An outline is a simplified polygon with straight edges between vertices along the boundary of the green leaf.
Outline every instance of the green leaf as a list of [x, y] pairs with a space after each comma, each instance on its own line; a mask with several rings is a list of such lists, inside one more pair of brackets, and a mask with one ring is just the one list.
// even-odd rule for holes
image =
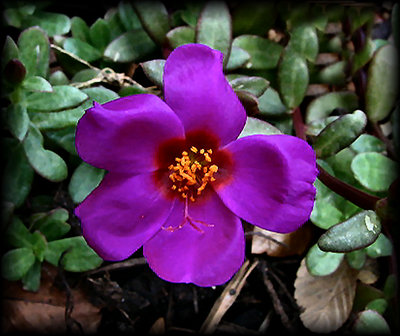
[[384, 295], [387, 300], [390, 300], [396, 297], [397, 289], [397, 280], [396, 275], [392, 273], [393, 274], [389, 274], [386, 279], [383, 290], [384, 291]]
[[6, 115], [6, 123], [11, 133], [14, 137], [20, 141], [24, 139], [27, 133], [29, 125], [29, 117], [26, 108], [23, 104], [10, 104], [5, 111]]
[[7, 158], [2, 177], [2, 200], [6, 202], [11, 202], [17, 208], [23, 204], [31, 189], [32, 181], [33, 183], [34, 172], [26, 158], [24, 151], [21, 145], [17, 145], [11, 147], [6, 157]]
[[74, 87], [65, 85], [60, 86], [53, 86], [53, 92], [36, 92], [29, 95], [26, 99], [28, 109], [36, 110], [41, 111], [46, 111], [50, 112], [70, 108], [79, 105], [89, 97], [85, 93], [78, 89]]
[[19, 218], [17, 216], [13, 216], [12, 220], [6, 232], [6, 242], [12, 246], [20, 248], [21, 247], [27, 247], [31, 248], [33, 244], [32, 234]]
[[391, 334], [390, 328], [384, 318], [380, 314], [375, 311], [371, 310], [366, 310], [359, 313], [355, 322], [353, 326], [353, 330], [356, 334], [360, 334], [364, 335], [367, 334], [376, 335]]
[[95, 87], [87, 88], [80, 90], [89, 96], [89, 98], [95, 101], [100, 104], [104, 104], [105, 103], [116, 99], [120, 96], [115, 92], [102, 86], [97, 86]]
[[158, 1], [134, 1], [133, 4], [138, 16], [142, 23], [143, 27], [154, 41], [161, 46], [164, 44], [165, 38], [167, 33], [170, 29], [167, 9], [163, 3]]
[[225, 68], [228, 71], [234, 70], [241, 67], [245, 66], [250, 59], [250, 54], [246, 51], [244, 49], [234, 46], [232, 46], [229, 58]]
[[90, 33], [89, 28], [85, 21], [81, 18], [75, 16], [71, 18], [71, 29], [72, 37], [76, 39], [78, 39], [84, 42], [89, 42], [90, 40]]
[[184, 8], [181, 12], [181, 17], [184, 22], [189, 25], [189, 26], [194, 28], [197, 24], [198, 18], [204, 5], [203, 3], [199, 2], [185, 2]]
[[368, 68], [366, 96], [366, 113], [371, 121], [376, 122], [381, 120], [387, 117], [394, 106], [398, 93], [398, 70], [397, 51], [395, 47], [389, 44], [380, 48], [375, 54]]
[[100, 72], [100, 70], [94, 69], [83, 69], [74, 74], [74, 75], [71, 80], [72, 83], [85, 82], [94, 79]]
[[354, 175], [351, 169], [351, 163], [357, 153], [353, 151], [349, 146], [336, 154], [326, 159], [326, 161], [330, 164], [334, 171], [336, 177], [352, 185], [356, 185], [358, 183], [354, 176]]
[[72, 175], [68, 188], [69, 193], [74, 203], [81, 203], [100, 183], [105, 175], [105, 171], [101, 169], [91, 166], [84, 162], [82, 162], [76, 169]]
[[341, 253], [325, 252], [319, 249], [318, 245], [316, 244], [311, 247], [306, 256], [306, 265], [309, 273], [315, 276], [325, 276], [330, 274], [334, 272], [339, 266], [344, 258], [345, 254]]
[[2, 52], [1, 65], [1, 69], [3, 70], [6, 65], [10, 60], [15, 59], [19, 59], [19, 52], [18, 47], [14, 41], [10, 36], [7, 36], [5, 40]]
[[388, 306], [388, 303], [386, 299], [382, 298], [378, 298], [378, 299], [373, 300], [366, 305], [365, 309], [367, 310], [371, 310], [375, 311], [380, 314], [384, 314], [385, 311]]
[[131, 95], [143, 93], [147, 93], [146, 89], [140, 85], [138, 84], [134, 84], [134, 85], [122, 87], [118, 92], [118, 95], [119, 93], [120, 97], [123, 97]]
[[246, 68], [253, 69], [271, 69], [275, 68], [278, 64], [283, 47], [277, 43], [262, 37], [254, 35], [242, 35], [237, 37], [233, 40], [232, 47], [238, 47], [246, 51], [250, 55], [250, 59], [246, 65]]
[[369, 152], [383, 152], [386, 148], [384, 143], [378, 138], [374, 136], [367, 134], [362, 134], [350, 145], [351, 149], [352, 149], [358, 153]]
[[174, 49], [182, 45], [195, 42], [195, 32], [194, 28], [187, 26], [183, 26], [181, 27], [177, 27], [171, 30], [166, 34], [166, 38], [171, 48]]
[[36, 292], [38, 291], [40, 287], [41, 271], [41, 263], [39, 260], [35, 260], [34, 264], [31, 267], [26, 274], [22, 277], [23, 289], [29, 291]]
[[47, 249], [45, 253], [45, 260], [56, 266], [59, 264], [61, 256], [63, 256], [61, 263], [65, 270], [73, 272], [82, 272], [97, 268], [103, 261], [87, 244], [82, 235], [77, 237], [67, 238], [47, 243]]
[[44, 257], [44, 253], [46, 248], [47, 242], [44, 235], [38, 231], [36, 231], [32, 233], [32, 249], [35, 256], [40, 262], [42, 262]]
[[156, 49], [156, 45], [154, 43], [149, 37], [145, 31], [141, 29], [136, 30], [128, 31], [117, 38], [110, 43], [107, 47], [104, 52], [104, 56], [109, 59], [115, 62], [127, 63], [128, 62], [136, 62], [152, 53]]
[[32, 27], [23, 31], [20, 35], [18, 40], [19, 54], [19, 58], [24, 65], [27, 71], [27, 77], [37, 75], [46, 78], [48, 73], [49, 64], [50, 56], [50, 47], [48, 38], [45, 32], [41, 29], [37, 27]]
[[328, 229], [318, 240], [318, 245], [321, 250], [328, 252], [348, 252], [360, 249], [370, 245], [376, 240], [381, 231], [381, 226], [380, 221], [375, 212], [371, 210], [367, 210], [359, 213], [342, 223], [337, 224]]
[[365, 264], [367, 256], [366, 252], [362, 249], [358, 250], [355, 250], [348, 253], [346, 253], [346, 259], [350, 267], [354, 268], [352, 269], [360, 270]]
[[363, 131], [367, 123], [367, 117], [361, 110], [357, 110], [350, 114], [345, 114], [326, 126], [316, 138], [313, 144], [314, 149], [318, 158], [325, 158], [335, 154], [355, 141], [355, 140]]
[[31, 221], [32, 223], [32, 227], [38, 230], [45, 236], [47, 241], [51, 241], [59, 238], [63, 236], [70, 231], [71, 226], [66, 222], [69, 217], [68, 211], [62, 208], [58, 208], [46, 213], [38, 213], [34, 215]]
[[[111, 35], [111, 39], [114, 39], [121, 35], [125, 32], [129, 30], [134, 30], [132, 29], [127, 29], [125, 28], [120, 15], [119, 14], [119, 9], [114, 7], [108, 10], [104, 16], [104, 19], [108, 22], [110, 30]], [[136, 13], [135, 16], [128, 16], [133, 19], [136, 17]], [[141, 26], [140, 24], [140, 29], [142, 29]], [[137, 29], [139, 28], [134, 28]]]
[[312, 25], [308, 24], [304, 24], [296, 27], [292, 30], [290, 34], [291, 36], [288, 45], [288, 50], [296, 52], [302, 57], [311, 62], [315, 62], [318, 53], [319, 47], [318, 38], [316, 30]]
[[46, 32], [48, 36], [52, 37], [56, 35], [63, 35], [69, 32], [71, 27], [71, 23], [69, 17], [63, 14], [56, 13], [52, 13], [40, 11], [35, 11], [33, 15], [28, 16], [23, 23], [28, 27], [33, 26], [38, 26], [42, 28]]
[[67, 166], [63, 159], [57, 154], [51, 151], [47, 150], [43, 148], [43, 138], [40, 132], [36, 127], [31, 124], [29, 130], [27, 137], [24, 139], [23, 144], [24, 149], [29, 162], [32, 167], [38, 174], [47, 179], [53, 182], [58, 182], [64, 180], [68, 174], [67, 170]]
[[69, 80], [63, 71], [59, 70], [58, 70], [54, 72], [49, 76], [49, 81], [51, 85], [67, 85], [69, 84]]
[[76, 156], [78, 155], [76, 151], [75, 144], [75, 126], [68, 126], [70, 127], [65, 127], [62, 129], [56, 130], [46, 131], [46, 136], [53, 141], [58, 145], [64, 149], [69, 153]]
[[121, 21], [126, 31], [137, 29], [142, 27], [142, 25], [138, 17], [131, 4], [127, 2], [123, 1], [118, 4], [118, 14]]
[[82, 59], [88, 62], [92, 62], [98, 60], [102, 56], [100, 51], [96, 48], [92, 46], [88, 43], [75, 38], [68, 38], [64, 40], [63, 46], [65, 50], [70, 52]]
[[315, 120], [311, 122], [307, 125], [306, 133], [307, 135], [316, 136], [328, 125], [339, 118], [339, 116], [332, 116], [324, 118]]
[[283, 55], [279, 66], [278, 79], [279, 91], [283, 102], [288, 108], [293, 109], [300, 105], [305, 95], [308, 86], [309, 80], [308, 68], [305, 60], [295, 52], [291, 52], [287, 50]]
[[260, 97], [267, 89], [269, 85], [269, 82], [265, 79], [261, 77], [251, 76], [241, 76], [233, 79], [229, 81], [230, 84], [234, 90], [239, 90], [246, 91], [251, 93], [257, 97]]
[[351, 70], [353, 75], [360, 69], [368, 63], [371, 59], [375, 50], [375, 44], [372, 40], [371, 38], [367, 38], [364, 48], [355, 54], [352, 61], [352, 68]]
[[33, 76], [25, 79], [22, 83], [22, 87], [27, 90], [29, 91], [38, 92], [52, 92], [53, 90], [52, 85], [46, 80], [42, 77], [38, 76]]
[[109, 43], [111, 39], [111, 34], [108, 22], [105, 20], [101, 18], [100, 18], [95, 21], [91, 27], [90, 26], [89, 33], [90, 39], [93, 45], [101, 51], [102, 51], [106, 48]]
[[372, 258], [375, 258], [388, 256], [392, 255], [393, 249], [393, 247], [391, 242], [382, 232], [378, 237], [376, 241], [371, 245], [366, 248], [367, 255]]
[[41, 130], [58, 129], [70, 126], [76, 126], [79, 120], [85, 113], [85, 108], [89, 108], [92, 104], [91, 102], [87, 102], [77, 108], [65, 110], [58, 112], [38, 112], [32, 113], [31, 118], [31, 122], [34, 123], [37, 128]]
[[387, 191], [392, 182], [398, 177], [398, 166], [396, 162], [382, 154], [373, 152], [362, 153], [357, 154], [352, 161], [351, 165], [351, 169], [356, 179], [366, 188], [373, 191]]
[[140, 64], [142, 68], [148, 79], [160, 88], [164, 87], [163, 86], [163, 75], [165, 63], [166, 61], [162, 59], [158, 59], [149, 61]]
[[358, 98], [356, 94], [352, 92], [342, 91], [340, 92], [333, 92], [325, 94], [314, 99], [307, 107], [305, 120], [307, 124], [315, 120], [316, 120], [328, 117], [333, 111], [335, 109], [344, 109], [348, 111], [354, 111], [358, 106]]
[[282, 134], [282, 132], [274, 126], [270, 124], [267, 122], [251, 117], [247, 117], [245, 126], [244, 127], [238, 138], [240, 138], [251, 135], [260, 134], [268, 135], [277, 134]]
[[346, 67], [348, 62], [346, 61], [340, 61], [335, 63], [334, 63], [327, 66], [322, 69], [318, 72], [316, 80], [317, 82], [327, 84], [341, 86], [339, 85], [344, 85], [346, 81]]
[[35, 257], [33, 253], [32, 249], [24, 247], [15, 249], [6, 252], [2, 257], [1, 264], [1, 268], [2, 276], [6, 279], [10, 281], [14, 281], [19, 280], [24, 276], [35, 262]]
[[224, 65], [226, 65], [229, 58], [230, 49], [232, 42], [232, 24], [229, 9], [225, 2], [216, 2], [207, 2], [204, 7], [197, 22], [196, 31], [196, 43], [199, 43], [207, 45], [212, 48], [221, 51], [224, 55]]
[[259, 108], [260, 114], [273, 117], [274, 116], [281, 116], [286, 114], [290, 111], [288, 109], [282, 102], [278, 92], [270, 86], [259, 98], [259, 102], [258, 106]]

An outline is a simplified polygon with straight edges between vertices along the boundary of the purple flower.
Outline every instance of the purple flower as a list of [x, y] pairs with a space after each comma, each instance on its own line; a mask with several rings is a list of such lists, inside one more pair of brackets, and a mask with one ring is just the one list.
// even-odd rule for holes
[[243, 263], [245, 241], [241, 218], [250, 223], [269, 230], [282, 233], [294, 231], [309, 219], [315, 196], [314, 182], [317, 175], [315, 152], [304, 140], [288, 135], [255, 135], [237, 139], [245, 124], [246, 112], [222, 73], [222, 53], [203, 45], [189, 44], [175, 49], [167, 59], [164, 72], [164, 101], [152, 94], [139, 94], [118, 99], [101, 105], [95, 102], [77, 124], [76, 145], [80, 158], [92, 165], [109, 171], [101, 183], [76, 209], [75, 213], [81, 219], [83, 235], [91, 247], [105, 260], [115, 261], [127, 258], [142, 246], [144, 255], [154, 272], [167, 281], [193, 283], [200, 286], [210, 286], [222, 284], [230, 279]]

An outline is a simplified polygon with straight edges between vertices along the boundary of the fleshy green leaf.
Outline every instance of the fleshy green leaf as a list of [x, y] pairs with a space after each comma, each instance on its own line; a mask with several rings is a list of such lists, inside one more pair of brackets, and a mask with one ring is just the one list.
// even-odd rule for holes
[[105, 171], [101, 169], [91, 166], [84, 162], [82, 162], [76, 169], [72, 175], [68, 188], [69, 193], [74, 203], [81, 203], [100, 183], [104, 177]]
[[35, 256], [31, 248], [22, 247], [24, 248], [13, 249], [7, 252], [2, 256], [1, 265], [2, 276], [6, 279], [10, 281], [14, 281], [19, 280], [24, 276], [35, 262]]
[[362, 134], [350, 145], [351, 149], [352, 149], [358, 153], [369, 152], [383, 152], [385, 149], [385, 144], [381, 140], [374, 136], [367, 134]]
[[358, 106], [358, 98], [356, 94], [352, 92], [342, 91], [344, 92], [331, 92], [316, 98], [308, 105], [306, 112], [306, 122], [307, 124], [315, 120], [316, 120], [328, 117], [333, 111], [335, 109], [339, 108], [344, 109], [348, 111], [354, 111]]
[[12, 146], [6, 156], [7, 158], [2, 177], [2, 200], [14, 204], [16, 208], [20, 207], [24, 202], [30, 191], [34, 176], [34, 172], [27, 159], [21, 145]]
[[24, 139], [23, 144], [24, 149], [29, 162], [34, 170], [40, 175], [49, 180], [54, 182], [58, 182], [64, 180], [68, 174], [67, 170], [67, 166], [63, 159], [59, 155], [54, 152], [47, 150], [43, 148], [43, 138], [40, 132], [36, 127], [31, 124], [27, 137]]
[[318, 158], [323, 158], [331, 156], [348, 146], [362, 133], [367, 123], [366, 115], [361, 110], [357, 110], [352, 113], [340, 117], [336, 120], [326, 126], [316, 138], [313, 144], [313, 147]]
[[46, 32], [48, 36], [52, 37], [55, 35], [63, 35], [69, 32], [71, 27], [71, 23], [69, 17], [63, 14], [56, 13], [52, 13], [40, 11], [35, 11], [33, 15], [28, 16], [24, 22], [27, 27], [34, 26], [39, 26]]
[[311, 247], [306, 256], [306, 265], [309, 273], [315, 276], [325, 276], [330, 274], [334, 272], [339, 266], [344, 258], [345, 254], [341, 253], [325, 252], [319, 249], [318, 245], [316, 244]]
[[71, 80], [72, 83], [83, 82], [85, 82], [94, 79], [100, 72], [100, 70], [92, 69], [83, 69], [74, 74], [74, 75]]
[[51, 241], [59, 238], [63, 236], [68, 233], [71, 227], [66, 221], [68, 220], [69, 216], [68, 211], [62, 208], [58, 208], [46, 213], [39, 213], [34, 215], [31, 221], [32, 227], [38, 230], [45, 236], [47, 241]]
[[50, 47], [48, 38], [45, 32], [41, 29], [37, 27], [32, 27], [23, 31], [20, 35], [18, 41], [19, 53], [20, 59], [26, 67], [27, 73], [27, 77], [35, 75], [47, 78], [50, 56]]
[[80, 90], [83, 92], [88, 95], [90, 99], [88, 100], [93, 100], [99, 103], [99, 104], [103, 104], [105, 103], [116, 99], [119, 98], [119, 95], [113, 91], [102, 86], [97, 86], [95, 87], [87, 88]]
[[100, 18], [95, 21], [91, 27], [90, 26], [89, 33], [90, 39], [93, 45], [100, 50], [103, 51], [109, 43], [111, 38], [111, 34], [109, 26], [107, 21], [101, 18]]
[[27, 112], [26, 107], [22, 104], [12, 104], [5, 110], [6, 116], [6, 123], [11, 133], [14, 137], [20, 141], [24, 139], [27, 133], [29, 125], [29, 116]]
[[69, 80], [63, 71], [59, 70], [58, 70], [54, 72], [49, 76], [49, 81], [51, 85], [65, 85], [69, 84]]
[[296, 26], [292, 31], [288, 46], [288, 50], [296, 52], [301, 56], [311, 62], [314, 62], [317, 56], [319, 48], [318, 39], [317, 35], [316, 30], [312, 25], [308, 24]]
[[221, 2], [207, 2], [204, 7], [197, 22], [196, 31], [196, 42], [207, 45], [212, 48], [221, 51], [224, 55], [224, 65], [226, 65], [229, 58], [230, 49], [232, 41], [232, 24], [229, 9], [225, 2], [219, 1]]
[[317, 136], [326, 126], [339, 118], [339, 116], [332, 116], [324, 118], [315, 120], [311, 122], [307, 125], [306, 134], [308, 135]]
[[387, 191], [392, 182], [398, 177], [398, 167], [397, 163], [382, 154], [373, 152], [362, 153], [357, 154], [352, 161], [351, 165], [351, 169], [356, 179], [366, 188], [373, 191]]
[[280, 116], [288, 113], [288, 108], [283, 104], [279, 95], [277, 91], [270, 87], [258, 98], [259, 102], [258, 106], [260, 114], [268, 116]]
[[140, 29], [128, 31], [112, 41], [107, 47], [104, 52], [104, 56], [109, 59], [115, 62], [119, 62], [123, 63], [130, 62], [134, 62], [139, 60], [153, 52], [155, 50], [156, 46], [144, 30]]
[[137, 29], [142, 27], [142, 25], [138, 17], [131, 4], [131, 3], [125, 1], [121, 1], [118, 5], [118, 15], [120, 20], [126, 31]]
[[369, 66], [368, 71], [366, 95], [366, 113], [371, 121], [376, 122], [381, 120], [388, 116], [393, 107], [398, 94], [398, 70], [397, 51], [395, 47], [389, 44], [380, 48], [375, 54]]
[[142, 67], [144, 72], [148, 78], [150, 80], [161, 89], [163, 86], [163, 75], [165, 63], [166, 61], [162, 59], [157, 59], [155, 60], [148, 61], [140, 64]]
[[170, 30], [168, 14], [167, 10], [163, 3], [158, 1], [134, 1], [133, 5], [142, 23], [143, 27], [154, 41], [159, 45], [163, 45], [167, 32]]
[[390, 329], [386, 321], [380, 314], [373, 310], [366, 310], [359, 313], [353, 327], [353, 331], [357, 334], [361, 334], [363, 335], [367, 334], [376, 335], [391, 334]]
[[23, 288], [24, 290], [36, 292], [38, 291], [40, 287], [41, 271], [41, 263], [39, 260], [35, 260], [34, 264], [33, 264], [27, 272], [22, 278]]
[[71, 154], [76, 156], [78, 155], [75, 146], [75, 126], [71, 126], [56, 130], [46, 131], [46, 136], [57, 144]]
[[385, 311], [388, 306], [388, 303], [386, 299], [382, 298], [378, 298], [378, 299], [373, 300], [367, 304], [365, 308], [368, 310], [372, 310], [375, 311], [380, 314], [384, 314]]
[[71, 53], [88, 62], [92, 62], [98, 60], [102, 56], [100, 51], [96, 48], [92, 46], [88, 43], [75, 38], [68, 38], [64, 40], [63, 46], [66, 51], [71, 52]]
[[7, 243], [14, 247], [19, 247], [17, 248], [26, 247], [31, 248], [33, 244], [32, 233], [28, 229], [18, 217], [14, 216], [6, 232], [6, 239]]
[[365, 43], [365, 44], [364, 48], [355, 54], [352, 63], [352, 74], [354, 74], [361, 68], [370, 61], [372, 57], [375, 50], [375, 45], [373, 41], [369, 38], [368, 38]]
[[282, 134], [282, 132], [274, 126], [270, 124], [267, 122], [251, 117], [247, 117], [245, 126], [244, 127], [238, 138], [240, 138], [251, 135], [260, 134], [270, 135], [273, 134]]
[[301, 56], [294, 52], [286, 50], [283, 55], [279, 66], [278, 79], [279, 91], [283, 102], [288, 108], [293, 109], [301, 103], [305, 95], [308, 86], [309, 80], [308, 68], [305, 60]]
[[51, 84], [46, 80], [42, 77], [38, 76], [27, 77], [23, 82], [21, 86], [25, 89], [29, 91], [38, 92], [52, 92], [53, 89]]
[[317, 75], [316, 81], [320, 83], [335, 85], [344, 85], [346, 81], [346, 74], [345, 69], [346, 71], [347, 62], [345, 61], [340, 61], [335, 63], [328, 65], [322, 69], [321, 70]]
[[14, 41], [10, 36], [7, 36], [5, 40], [5, 41], [2, 52], [1, 65], [1, 69], [3, 70], [6, 64], [12, 59], [18, 59], [19, 57], [19, 52], [18, 47]]
[[89, 42], [90, 40], [90, 35], [89, 28], [85, 21], [81, 18], [76, 16], [71, 18], [71, 30], [72, 36], [73, 38], [78, 39], [84, 42]]
[[362, 249], [358, 250], [355, 250], [346, 254], [346, 259], [350, 267], [354, 268], [352, 269], [360, 270], [365, 264], [367, 257], [367, 256], [366, 252]]
[[177, 27], [169, 31], [166, 35], [167, 40], [170, 46], [174, 49], [182, 45], [195, 42], [195, 32], [194, 28], [187, 26], [183, 26], [181, 27]]
[[41, 111], [47, 111], [49, 112], [71, 108], [80, 104], [88, 98], [86, 94], [80, 90], [74, 87], [65, 85], [59, 86], [53, 86], [53, 92], [36, 92], [31, 94], [26, 98], [26, 102], [29, 109]]
[[283, 47], [277, 43], [262, 37], [254, 35], [242, 35], [237, 37], [233, 40], [232, 47], [238, 47], [246, 51], [250, 55], [250, 59], [246, 65], [246, 68], [253, 69], [271, 69], [275, 68], [278, 64], [279, 59], [283, 49]]
[[359, 213], [342, 223], [337, 224], [328, 229], [318, 240], [318, 245], [321, 250], [329, 252], [348, 252], [362, 248], [371, 245], [377, 238], [381, 230], [381, 225], [379, 219], [374, 211], [368, 210]]
[[250, 54], [246, 51], [243, 49], [236, 46], [232, 46], [228, 62], [226, 65], [226, 70], [229, 71], [245, 66], [245, 65], [250, 59]]
[[376, 258], [380, 257], [389, 256], [391, 255], [393, 251], [393, 247], [391, 242], [385, 235], [381, 233], [378, 237], [376, 241], [371, 245], [366, 248], [367, 255], [372, 258]]
[[239, 90], [246, 91], [251, 93], [257, 97], [259, 97], [265, 92], [269, 85], [269, 82], [265, 79], [261, 77], [251, 76], [240, 76], [229, 81], [230, 84], [234, 90]]
[[45, 254], [45, 260], [53, 265], [57, 266], [60, 261], [61, 256], [63, 256], [61, 263], [65, 270], [73, 272], [84, 272], [98, 267], [103, 261], [87, 244], [82, 235], [77, 237], [67, 238], [50, 242], [47, 244], [47, 248]]

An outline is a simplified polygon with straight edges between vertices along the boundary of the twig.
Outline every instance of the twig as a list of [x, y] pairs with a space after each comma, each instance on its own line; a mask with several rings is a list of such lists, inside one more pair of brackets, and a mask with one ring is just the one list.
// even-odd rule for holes
[[244, 285], [247, 278], [259, 262], [257, 259], [250, 264], [250, 260], [246, 260], [240, 269], [227, 285], [222, 293], [215, 303], [206, 319], [200, 329], [200, 333], [206, 334], [210, 334], [214, 332], [222, 318], [226, 312], [232, 305], [235, 301], [240, 293]]
[[91, 64], [72, 53], [54, 44], [50, 44], [50, 47], [62, 53], [67, 55], [72, 58], [85, 65], [92, 69], [96, 70], [100, 70], [100, 69], [91, 65]]
[[262, 237], [263, 238], [267, 239], [278, 245], [279, 245], [285, 248], [289, 248], [289, 246], [288, 245], [273, 238], [272, 237], [265, 234], [261, 232], [253, 231], [248, 231], [250, 232], [245, 232], [245, 236], [253, 235]]

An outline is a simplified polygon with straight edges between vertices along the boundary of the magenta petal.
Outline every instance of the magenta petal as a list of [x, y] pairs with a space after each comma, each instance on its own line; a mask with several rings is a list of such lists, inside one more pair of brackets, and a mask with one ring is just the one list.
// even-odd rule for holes
[[192, 131], [203, 130], [211, 132], [218, 137], [222, 146], [237, 138], [244, 126], [246, 119], [246, 113], [238, 98], [224, 76], [222, 66], [223, 54], [204, 45], [198, 44], [188, 44], [175, 49], [167, 59], [164, 72], [164, 92], [165, 100], [183, 122], [186, 132]]
[[227, 145], [225, 149], [231, 153], [233, 158], [232, 179], [226, 184], [219, 187], [216, 191], [228, 208], [237, 215], [250, 223], [271, 231], [283, 233], [291, 232], [297, 229], [308, 220], [313, 207], [316, 191], [313, 185], [317, 175], [315, 152], [304, 140], [288, 135], [255, 135], [242, 138]]
[[[244, 234], [240, 219], [227, 209], [214, 192], [207, 201], [200, 204], [190, 204], [188, 212], [192, 219], [201, 221], [205, 223], [192, 222], [197, 229], [188, 222], [181, 228], [171, 232], [163, 229], [144, 244], [143, 252], [150, 266], [159, 277], [171, 282], [193, 283], [199, 286], [212, 286], [222, 284], [229, 280], [240, 267], [244, 260]], [[176, 202], [167, 222], [163, 224], [164, 229], [169, 226], [175, 227], [182, 223], [185, 215], [185, 206], [183, 202]], [[204, 223], [214, 226], [209, 227]]]
[[89, 244], [103, 259], [114, 261], [127, 258], [139, 248], [154, 234], [158, 231], [168, 216], [173, 205], [173, 201], [165, 199], [154, 184], [154, 178], [152, 173], [133, 176], [129, 176], [112, 173], [108, 173], [100, 184], [75, 210], [75, 214], [80, 218], [83, 235]]
[[75, 144], [80, 157], [85, 161], [94, 166], [116, 172], [126, 172], [132, 174], [157, 170], [155, 158], [156, 152], [160, 143], [175, 137], [184, 137], [183, 126], [173, 111], [157, 96], [148, 94], [141, 94], [121, 98], [102, 105], [95, 102], [93, 107], [88, 109], [77, 125]]

